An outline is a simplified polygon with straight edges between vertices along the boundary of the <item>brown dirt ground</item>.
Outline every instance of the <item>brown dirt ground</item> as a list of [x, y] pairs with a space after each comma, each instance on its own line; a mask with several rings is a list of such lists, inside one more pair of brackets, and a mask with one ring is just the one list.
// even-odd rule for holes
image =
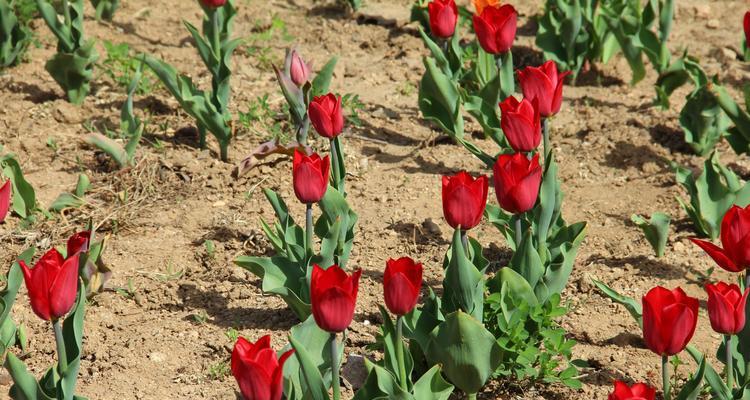
[[[113, 173], [83, 141], [85, 122], [116, 127], [124, 94], [103, 75], [81, 109], [70, 106], [42, 66], [54, 50], [54, 40], [39, 20], [34, 23], [42, 45], [30, 50], [30, 61], [0, 75], [0, 144], [18, 154], [28, 178], [36, 188], [42, 205], [48, 204], [61, 192], [71, 190], [80, 171], [90, 175], [94, 187], [87, 206], [61, 219], [26, 229], [14, 217], [0, 227], [0, 262], [6, 267], [26, 246], [59, 244], [92, 215], [110, 238], [105, 260], [115, 270], [112, 287], [126, 287], [131, 280], [137, 294], [134, 300], [110, 290], [98, 296], [87, 310], [84, 356], [79, 384], [80, 394], [95, 399], [233, 398], [236, 386], [231, 376], [215, 379], [209, 370], [228, 360], [231, 343], [225, 334], [231, 327], [252, 340], [270, 332], [278, 348], [295, 319], [278, 298], [261, 296], [258, 280], [231, 263], [238, 254], [264, 254], [270, 247], [259, 228], [259, 218], [274, 218], [260, 188], [278, 189], [299, 216], [303, 209], [295, 204], [290, 186], [290, 161], [275, 158], [237, 181], [230, 176], [233, 165], [217, 161], [214, 142], [210, 152], [196, 150], [189, 119], [164, 90], [138, 99], [136, 108], [152, 110], [147, 140], [163, 142], [163, 147], [141, 146], [139, 167]], [[624, 310], [593, 291], [588, 279], [595, 277], [636, 298], [655, 285], [682, 286], [692, 295], [705, 298], [698, 279], [712, 264], [688, 239], [693, 231], [674, 198], [682, 192], [675, 184], [670, 161], [698, 168], [703, 160], [687, 152], [676, 117], [688, 89], [676, 92], [670, 112], [651, 108], [653, 72], [640, 84], [630, 88], [628, 66], [620, 56], [601, 68], [602, 85], [584, 77], [582, 85], [566, 88], [562, 111], [554, 121], [552, 135], [566, 197], [563, 210], [568, 221], [588, 220], [588, 236], [580, 251], [566, 296], [574, 309], [562, 322], [578, 342], [574, 356], [588, 360], [594, 368], [583, 371], [585, 387], [580, 392], [558, 387], [488, 389], [483, 399], [604, 399], [614, 378], [642, 379], [658, 387], [658, 359], [644, 348], [637, 325]], [[277, 15], [304, 54], [320, 67], [332, 53], [342, 55], [333, 84], [334, 91], [359, 94], [365, 105], [362, 127], [348, 127], [344, 142], [350, 177], [350, 198], [360, 218], [352, 264], [364, 269], [360, 300], [347, 351], [360, 353], [375, 339], [378, 304], [381, 300], [380, 279], [386, 258], [409, 255], [425, 263], [427, 284], [440, 285], [441, 261], [451, 235], [440, 207], [440, 175], [462, 169], [484, 174], [481, 164], [455, 145], [435, 140], [440, 134], [419, 118], [416, 89], [426, 53], [413, 25], [408, 24], [410, 0], [369, 0], [360, 15], [348, 16], [327, 5], [306, 0], [242, 0], [235, 35], [245, 37]], [[201, 13], [192, 1], [168, 0], [157, 2], [127, 0], [111, 25], [88, 19], [86, 29], [89, 37], [127, 43], [134, 49], [160, 56], [204, 85], [209, 80], [180, 20], [198, 23]], [[687, 47], [709, 71], [734, 84], [748, 80], [749, 69], [721, 48], [740, 46], [740, 19], [747, 1], [680, 1], [671, 43], [674, 54]], [[234, 59], [234, 109], [243, 112], [251, 100], [266, 93], [277, 107], [283, 102], [269, 66], [239, 50]], [[29, 367], [38, 375], [55, 359], [49, 328], [32, 315], [23, 289], [14, 308], [14, 318], [30, 331]], [[640, 231], [628, 221], [631, 213], [647, 213], [666, 211], [676, 219], [665, 258], [656, 260]], [[515, 2], [522, 16], [514, 59], [522, 63], [539, 63], [542, 55], [533, 47], [534, 24], [529, 20], [541, 10], [542, 1]], [[499, 266], [509, 255], [499, 234], [487, 223], [474, 232]], [[703, 352], [712, 352], [720, 339], [711, 329], [703, 312], [694, 342]], [[230, 148], [233, 163], [264, 140], [264, 133], [245, 133]], [[288, 42], [278, 33], [266, 43], [272, 61], [278, 63]], [[724, 160], [747, 173], [750, 162], [737, 160], [723, 143]], [[218, 245], [214, 259], [208, 258], [202, 244], [208, 238]], [[56, 150], [45, 144], [50, 137], [59, 145]], [[728, 279], [728, 275], [717, 271], [712, 278]], [[479, 141], [484, 148], [492, 148], [490, 141]], [[116, 200], [128, 192], [127, 203]], [[7, 391], [7, 375], [0, 391]]]

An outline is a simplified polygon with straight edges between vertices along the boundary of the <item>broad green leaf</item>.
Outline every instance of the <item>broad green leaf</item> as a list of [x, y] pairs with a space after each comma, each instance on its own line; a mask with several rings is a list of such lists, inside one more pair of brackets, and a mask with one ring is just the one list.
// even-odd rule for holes
[[668, 238], [669, 238], [669, 229], [671, 218], [666, 214], [658, 212], [651, 215], [650, 221], [646, 221], [643, 217], [634, 213], [631, 217], [632, 222], [642, 230], [647, 240], [651, 245], [655, 252], [657, 257], [662, 257], [664, 254]]

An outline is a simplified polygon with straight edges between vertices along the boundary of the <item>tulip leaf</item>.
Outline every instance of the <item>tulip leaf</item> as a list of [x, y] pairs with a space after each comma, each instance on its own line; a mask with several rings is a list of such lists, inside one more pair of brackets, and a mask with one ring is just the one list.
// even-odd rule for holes
[[527, 230], [523, 237], [519, 249], [514, 253], [510, 263], [511, 268], [524, 278], [531, 288], [535, 288], [537, 284], [544, 274], [544, 267], [537, 251], [534, 247], [531, 230]]
[[442, 312], [441, 299], [436, 296], [432, 288], [428, 288], [428, 296], [422, 300], [422, 307], [415, 310], [404, 316], [405, 328], [404, 335], [418, 344], [424, 354], [426, 353], [431, 337], [432, 332], [444, 319]]
[[[295, 393], [305, 393], [307, 398], [315, 400], [328, 399], [328, 388], [331, 384], [331, 352], [332, 338], [331, 334], [320, 329], [311, 315], [303, 322], [292, 328], [289, 335], [291, 346], [295, 351], [294, 356], [289, 358], [284, 366], [284, 378], [286, 382], [285, 386], [294, 388]], [[343, 346], [338, 357], [340, 359], [343, 352]]]
[[419, 106], [424, 118], [437, 124], [448, 134], [455, 139], [463, 139], [464, 135], [464, 126], [463, 119], [461, 115], [461, 108], [460, 95], [456, 83], [452, 81], [448, 75], [438, 67], [435, 60], [431, 58], [425, 58], [424, 63], [426, 71], [422, 78], [419, 89]]
[[316, 76], [312, 82], [312, 96], [319, 96], [327, 94], [329, 91], [330, 84], [336, 65], [338, 61], [338, 57], [334, 56], [319, 70]]
[[657, 257], [663, 257], [669, 236], [669, 229], [671, 218], [666, 214], [659, 212], [652, 214], [652, 215], [648, 221], [639, 215], [633, 214], [631, 217], [632, 222], [642, 230], [647, 240], [651, 245], [655, 252]]
[[539, 301], [542, 301], [552, 294], [562, 292], [567, 284], [573, 268], [578, 249], [585, 238], [587, 224], [584, 222], [578, 222], [561, 228], [556, 231], [548, 244], [549, 258], [542, 281], [549, 292], [547, 296], [541, 297]]
[[430, 51], [433, 58], [436, 63], [437, 67], [439, 67], [443, 74], [444, 74], [448, 77], [454, 77], [454, 72], [451, 68], [451, 64], [443, 51], [439, 45], [433, 41], [431, 37], [420, 27], [419, 27], [418, 31], [423, 41]]
[[453, 240], [444, 262], [445, 268], [445, 276], [443, 282], [443, 312], [447, 314], [459, 310], [465, 311], [481, 322], [483, 316], [483, 300], [485, 285], [483, 274], [467, 256], [467, 251], [464, 247], [461, 238], [461, 231], [457, 228], [454, 233]]
[[511, 228], [511, 221], [514, 216], [507, 213], [499, 207], [493, 204], [487, 204], [485, 211], [485, 216], [491, 224], [495, 226], [502, 233], [506, 240], [506, 242], [511, 250], [515, 251], [516, 247], [513, 228]]
[[679, 120], [685, 134], [685, 140], [698, 155], [704, 156], [711, 152], [719, 140], [729, 127], [730, 121], [718, 103], [716, 98], [708, 86], [702, 86], [695, 90], [687, 97], [687, 101], [681, 111]]
[[0, 0], [0, 70], [18, 64], [27, 50], [32, 38], [31, 30], [20, 21], [16, 15], [14, 9], [16, 4], [10, 3], [6, 0]]
[[240, 256], [235, 259], [234, 263], [262, 279], [262, 292], [275, 294], [282, 298], [300, 320], [305, 320], [310, 314], [309, 292], [307, 288], [306, 272], [300, 269], [298, 264], [282, 256], [266, 257], [260, 257]]
[[413, 392], [413, 396], [415, 400], [448, 400], [451, 396], [454, 390], [454, 386], [447, 382], [443, 378], [440, 372], [440, 366], [435, 365], [422, 375], [418, 381], [414, 383]]
[[700, 363], [698, 371], [688, 380], [676, 397], [676, 400], [696, 400], [701, 393], [702, 388], [702, 384], [704, 379], [706, 368], [706, 362], [705, 357]]
[[364, 361], [369, 372], [366, 380], [364, 384], [357, 392], [352, 400], [396, 399], [399, 400], [414, 400], [413, 396], [405, 391], [399, 386], [397, 381], [392, 372], [366, 359]]
[[445, 321], [438, 325], [433, 332], [426, 354], [430, 362], [442, 365], [443, 371], [448, 380], [461, 390], [469, 394], [477, 393], [486, 383], [500, 364], [502, 359], [502, 351], [495, 338], [480, 322], [468, 314], [461, 311], [456, 311], [446, 317]]
[[42, 393], [35, 378], [27, 369], [25, 364], [12, 353], [8, 353], [5, 360], [5, 366], [14, 382], [9, 391], [9, 397], [14, 400], [34, 400], [45, 399], [54, 400]]
[[34, 189], [29, 182], [25, 179], [19, 163], [15, 155], [10, 153], [0, 157], [0, 165], [2, 172], [11, 182], [13, 188], [12, 203], [12, 208], [14, 212], [24, 219], [31, 217], [36, 209], [36, 198]]
[[724, 380], [714, 368], [710, 364], [705, 362], [705, 358], [703, 354], [692, 345], [687, 345], [686, 350], [699, 365], [705, 365], [705, 374], [704, 376], [707, 383], [711, 388], [711, 390], [717, 400], [732, 400], [732, 395], [731, 391], [727, 386]]
[[63, 335], [65, 344], [67, 359], [67, 367], [58, 382], [57, 392], [59, 400], [74, 400], [75, 388], [77, 382], [82, 352], [83, 328], [85, 313], [86, 294], [84, 282], [79, 280], [77, 301], [74, 306], [72, 313], [68, 315], [63, 323]]
[[92, 0], [92, 4], [96, 11], [95, 15], [97, 20], [102, 20], [111, 21], [114, 15], [120, 4], [120, 0]]
[[595, 286], [607, 297], [611, 299], [611, 300], [624, 306], [631, 315], [638, 323], [640, 325], [642, 325], [642, 304], [634, 299], [626, 296], [622, 295], [602, 282], [596, 280], [592, 280]]
[[[397, 348], [396, 325], [391, 319], [386, 309], [379, 305], [380, 312], [383, 319], [380, 333], [377, 338], [377, 344], [384, 356], [382, 362], [378, 365], [384, 368], [396, 377], [399, 375], [399, 370], [397, 358]], [[404, 361], [406, 369], [407, 380], [407, 384], [410, 390], [412, 383], [409, 378], [412, 374], [414, 367], [414, 361], [409, 351], [404, 351]], [[406, 348], [406, 343], [403, 347]]]
[[[341, 268], [345, 268], [347, 262], [350, 256], [354, 241], [354, 229], [359, 216], [351, 209], [344, 196], [337, 190], [329, 186], [323, 198], [318, 204], [322, 211], [322, 215], [315, 224], [315, 234], [320, 238], [328, 238], [332, 237], [331, 231], [338, 228], [339, 232], [335, 237], [338, 243], [337, 243], [333, 257]], [[320, 254], [325, 258], [332, 256], [329, 254]]]

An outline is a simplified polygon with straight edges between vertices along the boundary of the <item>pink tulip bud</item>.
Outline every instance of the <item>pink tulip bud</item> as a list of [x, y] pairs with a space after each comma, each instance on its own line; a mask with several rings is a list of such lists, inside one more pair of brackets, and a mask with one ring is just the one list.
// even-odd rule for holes
[[304, 61], [296, 50], [291, 50], [291, 62], [290, 73], [292, 81], [299, 87], [302, 87], [305, 83], [309, 81], [312, 72], [310, 66]]

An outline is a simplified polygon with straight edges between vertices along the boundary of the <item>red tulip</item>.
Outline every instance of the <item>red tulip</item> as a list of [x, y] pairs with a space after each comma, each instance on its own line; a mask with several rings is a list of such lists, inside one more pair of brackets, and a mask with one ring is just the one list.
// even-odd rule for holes
[[514, 96], [510, 96], [499, 104], [501, 111], [501, 127], [506, 138], [513, 149], [517, 152], [529, 152], [534, 150], [540, 143], [542, 138], [540, 116], [538, 106], [535, 99], [533, 103], [525, 98], [519, 102]]
[[458, 9], [454, 0], [433, 0], [428, 5], [430, 27], [433, 35], [442, 38], [450, 38], [454, 33], [458, 18]]
[[518, 78], [524, 97], [532, 101], [535, 99], [538, 101], [539, 111], [542, 117], [548, 117], [558, 113], [561, 107], [564, 78], [571, 73], [569, 70], [559, 74], [556, 63], [550, 60], [546, 62], [540, 67], [532, 67], [530, 66], [518, 71]]
[[310, 66], [304, 61], [296, 50], [291, 50], [291, 61], [290, 72], [291, 78], [295, 85], [301, 87], [307, 82], [308, 82], [312, 73]]
[[744, 330], [746, 316], [745, 313], [747, 300], [750, 293], [750, 289], [745, 289], [744, 295], [737, 284], [733, 284], [729, 285], [723, 282], [719, 282], [714, 285], [708, 283], [705, 287], [708, 294], [708, 309], [711, 325], [714, 331], [727, 335], [732, 335]]
[[615, 381], [614, 385], [615, 387], [613, 392], [608, 396], [608, 400], [654, 400], [656, 395], [655, 389], [643, 383], [637, 383], [631, 386], [629, 386], [623, 382], [619, 381]]
[[43, 255], [35, 265], [33, 269], [29, 269], [24, 261], [18, 261], [22, 269], [25, 283], [27, 287], [32, 308], [35, 314], [41, 318], [48, 321], [57, 319], [65, 315], [72, 307], [76, 298], [78, 282], [79, 252], [66, 259], [54, 248]]
[[643, 336], [648, 348], [657, 354], [671, 356], [677, 354], [685, 348], [693, 336], [697, 323], [699, 304], [697, 299], [687, 296], [680, 287], [671, 291], [663, 287], [659, 286], [650, 290], [642, 299], [643, 311]]
[[539, 155], [535, 154], [531, 160], [521, 153], [500, 155], [493, 168], [493, 174], [497, 199], [501, 207], [510, 213], [519, 214], [527, 211], [533, 208], [537, 199], [542, 177], [542, 169], [539, 163]]
[[311, 294], [312, 312], [317, 325], [322, 329], [331, 333], [344, 332], [352, 322], [356, 303], [361, 270], [354, 271], [350, 276], [335, 264], [324, 270], [316, 264], [313, 269], [311, 281]]
[[237, 340], [232, 353], [231, 362], [231, 370], [240, 388], [244, 400], [281, 400], [283, 393], [283, 367], [287, 359], [293, 354], [294, 350], [287, 351], [277, 358], [277, 354], [270, 346], [270, 334], [261, 338], [254, 344], [241, 337]]
[[743, 209], [735, 205], [730, 208], [722, 219], [720, 236], [723, 249], [707, 241], [696, 239], [690, 239], [696, 244], [704, 250], [719, 266], [728, 271], [733, 272], [740, 272], [746, 269], [750, 268], [750, 205]]
[[468, 172], [462, 171], [452, 177], [446, 176], [442, 176], [442, 199], [444, 216], [449, 225], [455, 229], [469, 230], [478, 225], [485, 210], [488, 192], [488, 178], [483, 175], [475, 179]]
[[216, 8], [224, 6], [226, 2], [226, 0], [201, 0], [202, 4], [207, 7], [212, 8]]
[[390, 258], [386, 264], [386, 268], [384, 274], [384, 294], [386, 306], [395, 315], [402, 316], [412, 311], [416, 305], [418, 300], [422, 283], [422, 279], [423, 267], [421, 263], [417, 263], [409, 257], [403, 257], [396, 260]]
[[743, 25], [745, 36], [746, 45], [750, 48], [750, 11], [747, 11], [744, 16]]
[[343, 130], [344, 120], [341, 107], [342, 98], [331, 93], [326, 95], [314, 97], [309, 106], [308, 113], [311, 122], [316, 131], [322, 136], [327, 138], [332, 139], [339, 135]]
[[0, 188], [0, 223], [4, 222], [10, 208], [10, 204], [12, 189], [11, 181], [7, 180]]
[[77, 233], [76, 233], [69, 238], [67, 244], [67, 257], [71, 258], [70, 257], [80, 252], [87, 252], [89, 247], [89, 243], [91, 236], [91, 231], [82, 231]]
[[318, 202], [324, 197], [328, 184], [330, 169], [330, 160], [328, 155], [321, 159], [319, 155], [314, 152], [310, 157], [296, 149], [293, 160], [293, 184], [295, 194], [301, 203], [310, 204]]
[[485, 7], [480, 15], [473, 16], [473, 25], [480, 45], [487, 53], [494, 54], [500, 54], [508, 52], [511, 48], [516, 35], [518, 14], [512, 5], [506, 4], [498, 8], [494, 7]]

